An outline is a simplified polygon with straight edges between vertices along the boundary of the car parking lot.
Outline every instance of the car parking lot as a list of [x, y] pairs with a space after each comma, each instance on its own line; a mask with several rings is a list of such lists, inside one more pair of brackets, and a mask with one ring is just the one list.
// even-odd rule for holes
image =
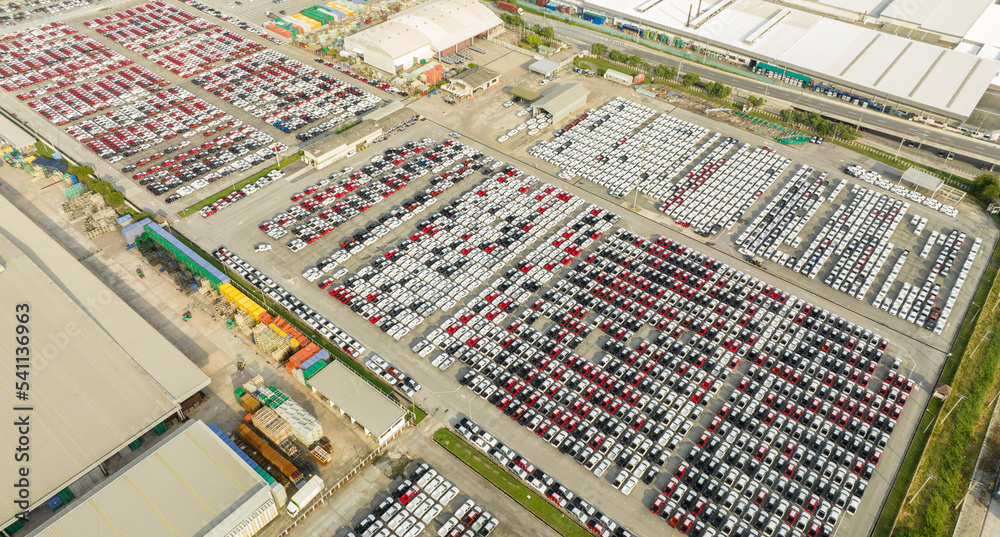
[[[289, 149], [287, 143], [306, 140], [338, 127], [381, 103], [381, 99], [337, 77], [278, 53], [241, 34], [241, 30], [224, 28], [165, 1], [134, 5], [78, 24], [76, 28], [61, 22], [24, 30], [0, 40], [0, 85], [25, 106], [74, 139], [101, 160], [91, 165], [105, 173], [105, 164], [169, 204], [200, 191], [201, 196], [219, 190], [210, 184], [228, 176], [230, 180], [252, 172]], [[76, 160], [91, 163], [72, 151], [68, 151]], [[36, 125], [42, 133], [52, 131]]]
[[[691, 312], [682, 313], [680, 306], [675, 314], [659, 331], [656, 328], [666, 315], [645, 310], [636, 319], [634, 312], [650, 307], [634, 304], [635, 299], [621, 298], [622, 290], [608, 291], [618, 293], [610, 302], [598, 298], [607, 312], [587, 311], [582, 319], [575, 316], [584, 311], [583, 306], [574, 312], [576, 305], [570, 302], [576, 295], [584, 291], [569, 281], [571, 271], [578, 271], [574, 278], [596, 277], [602, 271], [589, 266], [594, 263], [614, 263], [601, 255], [588, 262], [586, 260], [593, 253], [603, 250], [608, 242], [604, 232], [595, 239], [587, 233], [588, 228], [605, 221], [609, 225], [607, 232], [613, 232], [614, 238], [625, 232], [613, 225], [635, 228], [637, 238], [641, 232], [652, 246], [663, 225], [643, 215], [627, 214], [612, 223], [604, 218], [615, 219], [613, 212], [601, 207], [611, 207], [606, 201], [574, 186], [560, 184], [551, 187], [585, 200], [576, 211], [570, 213], [548, 233], [523, 249], [461, 300], [457, 300], [453, 307], [441, 313], [430, 313], [420, 324], [430, 327], [415, 337], [411, 332], [397, 341], [393, 338], [380, 337], [383, 333], [380, 327], [372, 324], [370, 316], [355, 317], [326, 296], [336, 285], [335, 281], [326, 289], [316, 289], [322, 277], [311, 283], [298, 276], [301, 268], [301, 260], [273, 258], [269, 252], [245, 255], [260, 255], [263, 273], [273, 273], [275, 278], [282, 278], [285, 285], [318, 311], [324, 311], [326, 316], [340, 315], [340, 326], [356, 336], [381, 356], [406, 356], [407, 358], [397, 358], [392, 361], [406, 370], [406, 373], [425, 387], [412, 397], [423, 408], [436, 409], [435, 415], [450, 416], [460, 409], [465, 409], [467, 405], [476, 409], [476, 422], [488, 422], [488, 427], [497, 437], [515, 438], [514, 443], [504, 442], [534, 454], [534, 459], [541, 457], [551, 461], [554, 475], [569, 486], [572, 482], [575, 491], [603, 491], [595, 496], [595, 502], [606, 513], [616, 513], [614, 516], [630, 526], [647, 527], [653, 522], [636, 519], [630, 508], [643, 505], [648, 508], [671, 475], [694, 446], [704, 450], [704, 447], [696, 446], [721, 407], [728, 401], [731, 391], [737, 391], [742, 379], [750, 375], [748, 382], [755, 382], [763, 386], [766, 381], [770, 386], [760, 397], [764, 397], [767, 391], [774, 389], [776, 396], [784, 397], [782, 405], [774, 411], [783, 417], [774, 438], [766, 437], [771, 426], [761, 426], [761, 438], [776, 439], [779, 433], [789, 438], [797, 431], [796, 426], [786, 424], [794, 421], [803, 437], [811, 432], [815, 436], [822, 432], [831, 436], [825, 437], [844, 450], [843, 460], [848, 461], [848, 452], [852, 453], [849, 462], [852, 467], [859, 456], [852, 451], [855, 439], [858, 436], [852, 429], [855, 424], [858, 431], [865, 430], [864, 441], [873, 443], [874, 446], [883, 438], [878, 424], [887, 429], [896, 406], [901, 404], [896, 402], [886, 408], [887, 414], [883, 413], [884, 400], [875, 409], [876, 416], [871, 417], [873, 424], [866, 424], [867, 428], [852, 420], [856, 418], [865, 424], [865, 418], [873, 407], [867, 403], [864, 417], [857, 417], [859, 406], [866, 395], [858, 393], [861, 398], [853, 404], [850, 417], [842, 428], [834, 422], [826, 429], [813, 416], [809, 422], [803, 421], [814, 394], [788, 409], [789, 415], [782, 414], [797, 389], [808, 394], [806, 388], [815, 380], [822, 386], [828, 377], [832, 386], [837, 386], [837, 395], [829, 405], [838, 409], [837, 418], [844, 412], [835, 406], [841, 395], [845, 395], [844, 405], [848, 403], [847, 395], [856, 392], [855, 387], [862, 381], [870, 383], [862, 389], [877, 393], [887, 371], [901, 372], [905, 377], [912, 378], [915, 382], [911, 401], [904, 408], [920, 408], [926, 402], [929, 390], [933, 387], [926, 377], [933, 375], [943, 355], [937, 354], [937, 351], [914, 352], [917, 347], [922, 348], [922, 343], [909, 338], [917, 332], [904, 332], [901, 324], [889, 323], [889, 326], [878, 325], [881, 333], [892, 340], [888, 353], [899, 352], [900, 363], [897, 370], [892, 370], [896, 360], [879, 361], [875, 364], [875, 372], [866, 380], [865, 375], [869, 375], [867, 368], [870, 367], [872, 359], [868, 358], [870, 364], [850, 366], [850, 371], [833, 370], [820, 359], [811, 374], [819, 374], [821, 366], [828, 370], [821, 378], [805, 375], [815, 360], [805, 360], [798, 366], [787, 364], [782, 359], [784, 351], [799, 347], [805, 339], [793, 343], [800, 331], [804, 337], [811, 331], [795, 323], [806, 304], [813, 303], [813, 307], [827, 311], [828, 319], [835, 313], [844, 320], [842, 327], [837, 329], [842, 333], [848, 322], [867, 324], [867, 329], [874, 331], [877, 320], [865, 320], [863, 312], [861, 315], [836, 304], [824, 303], [822, 285], [817, 282], [814, 286], [809, 279], [791, 280], [779, 272], [769, 274], [751, 265], [741, 266], [739, 257], [723, 246], [694, 247], [702, 252], [710, 252], [717, 261], [728, 266], [713, 277], [721, 280], [728, 269], [733, 271], [730, 280], [737, 270], [748, 278], [742, 285], [747, 288], [743, 302], [757, 284], [750, 285], [750, 278], [780, 282], [787, 294], [777, 311], [771, 312], [770, 307], [758, 304], [754, 319], [759, 324], [760, 333], [739, 325], [744, 313], [722, 322], [721, 328], [714, 327], [720, 317], [726, 317], [734, 306], [728, 306], [726, 311], [712, 318], [715, 308], [708, 309], [705, 319], [713, 319], [709, 323], [694, 317], [677, 340], [670, 337], [677, 328], [670, 329], [666, 335], [661, 334], [670, 327], [671, 321], [677, 323], [676, 328], [690, 316]], [[674, 394], [665, 411], [675, 413], [663, 422], [669, 413], [653, 418], [645, 409], [651, 401], [645, 400], [640, 408], [626, 402], [628, 398], [634, 397], [636, 406], [645, 394], [638, 386], [631, 386], [632, 379], [625, 374], [634, 370], [637, 373], [637, 366], [628, 365], [626, 359], [635, 352], [640, 356], [647, 350], [638, 351], [645, 343], [652, 353], [663, 351], [665, 357], [676, 358], [670, 350], [674, 342], [690, 347], [689, 353], [694, 361], [701, 363], [701, 367], [688, 364], [681, 375], [672, 368], [665, 379], [677, 378], [674, 382], [677, 389], [668, 388], [666, 392]], [[871, 523], [872, 510], [876, 509], [881, 495], [886, 494], [888, 483], [899, 464], [898, 452], [904, 446], [917, 421], [917, 410], [903, 410], [901, 405], [898, 419], [893, 427], [894, 434], [887, 438], [887, 444], [867, 488], [861, 510], [852, 516], [842, 515], [838, 519], [840, 527], [849, 524], [853, 527]], [[331, 275], [339, 274], [335, 279], [344, 278], [352, 272], [370, 277], [385, 270], [383, 267], [396, 266], [399, 263], [380, 261], [401, 242], [413, 242], [407, 239], [414, 233], [429, 233], [421, 230], [431, 222], [403, 223], [369, 245], [361, 255], [354, 255], [328, 272]], [[235, 237], [241, 238], [235, 241], [232, 248], [242, 248], [247, 253], [252, 244], [235, 244], [235, 242], [246, 242], [243, 237], [252, 235], [257, 215], [271, 213], [279, 209], [287, 202], [266, 197], [257, 202], [260, 208], [250, 215], [253, 204], [239, 211], [242, 215], [224, 216], [217, 226], [226, 229], [221, 237], [212, 240], [229, 240], [231, 243]], [[597, 401], [585, 400], [575, 407], [577, 399], [583, 399], [583, 394], [574, 391], [580, 382], [570, 387], [561, 382], [579, 378], [593, 386], [595, 382], [560, 361], [573, 353], [579, 356], [579, 368], [589, 365], [588, 373], [596, 367], [594, 378], [602, 382], [610, 381], [613, 389], [620, 380], [629, 388], [626, 399], [595, 386], [591, 398], [600, 397]], [[545, 389], [552, 389], [556, 385], [552, 396], [521, 378], [519, 369], [513, 369], [516, 360], [525, 360], [524, 353], [532, 357], [536, 351], [546, 356], [546, 367], [551, 368], [546, 374], [559, 371], [559, 381], [553, 380]], [[477, 193], [482, 187], [449, 188], [437, 196], [437, 211], [441, 212], [455, 201], [461, 204], [464, 194], [469, 194], [467, 199], [481, 198]], [[476, 164], [490, 157], [509, 161], [503, 165], [517, 169], [522, 176], [544, 177], [544, 174], [521, 164], [513, 163], [506, 157], [463, 138], [463, 144], [484, 155]], [[537, 393], [536, 403], [543, 396], [564, 409], [557, 419], [565, 420], [562, 425], [519, 398], [523, 395], [529, 401]], [[345, 161], [345, 165], [359, 168], [370, 163], [371, 157], [392, 146], [399, 146], [399, 141], [391, 140], [375, 145], [368, 151]], [[503, 416], [517, 416], [519, 422], [527, 416], [526, 424], [530, 424], [537, 418], [550, 421], [545, 431], [552, 429], [549, 438], [535, 433], [533, 427], [508, 428]], [[585, 431], [588, 426], [599, 430], [604, 437], [596, 450], [588, 442], [582, 442], [563, 427], [570, 426], [575, 430]], [[419, 140], [420, 136], [439, 140], [445, 138], [443, 129], [435, 130], [430, 121], [410, 128], [417, 131], [414, 140]], [[769, 366], [767, 360], [757, 366], [749, 356], [751, 352], [761, 353], [753, 345], [759, 345], [765, 348], [771, 343], [776, 362]], [[363, 220], [343, 226], [333, 234], [334, 240], [343, 240], [366, 227]], [[691, 311], [698, 305], [703, 311], [707, 307], [696, 302], [707, 299], [698, 297], [706, 295], [709, 289], [702, 283], [702, 290], [695, 289], [686, 283], [688, 289], [684, 293], [692, 293], [690, 299], [677, 299], [692, 303]], [[410, 281], [403, 281], [401, 285], [390, 285], [405, 278], [405, 276], [395, 279], [387, 276], [378, 286], [372, 285], [372, 290], [388, 284], [389, 291], [379, 291], [389, 295], [410, 284]], [[843, 349], [848, 343], [857, 347], [864, 337], [864, 329], [861, 329], [861, 338], [844, 334], [844, 343], [832, 343], [840, 340], [841, 334], [832, 339], [828, 351], [836, 345]], [[439, 178], [439, 174], [429, 174], [413, 181], [407, 188], [413, 189], [411, 192], [430, 187], [430, 180]], [[560, 261], [571, 254], [564, 250], [571, 245], [583, 246], [573, 241], [590, 239], [591, 242], [581, 249], [581, 253], [574, 256], [565, 266]], [[596, 427], [592, 422], [586, 422], [577, 412], [582, 412], [595, 420], [598, 416], [605, 415], [605, 421], [601, 425], [607, 427], [609, 423], [611, 427], [607, 433]], [[462, 381], [468, 374], [470, 380], [478, 381], [470, 389], [463, 388], [454, 394], [455, 380]], [[735, 369], [729, 369], [729, 360], [722, 361], [722, 357], [746, 352]], [[774, 298], [771, 295], [776, 290], [772, 287], [762, 299], [769, 304], [781, 302], [782, 291], [777, 291]], [[302, 185], [282, 185], [277, 192], [284, 192], [283, 196], [304, 190]], [[763, 371], [767, 366], [768, 376], [773, 376], [774, 380], [756, 380], [750, 366]], [[708, 350], [710, 345], [722, 352], [719, 357], [698, 349], [693, 345], [701, 340]], [[600, 453], [600, 447], [607, 443], [609, 451], [616, 444], [621, 444], [620, 450], [609, 459], [606, 453]], [[690, 263], [696, 263], [697, 255], [687, 248], [684, 254], [672, 252]], [[443, 375], [439, 366], [447, 360], [459, 363], [457, 368], [454, 365], [448, 371], [457, 371]], [[827, 325], [832, 336], [837, 320], [816, 325], [815, 331], [826, 330]], [[571, 234], [556, 245], [553, 244], [562, 236], [564, 226], [566, 233], [579, 223], [578, 234]], [[819, 488], [811, 489], [808, 495], [817, 494], [821, 498], [830, 493], [830, 484], [820, 493]], [[624, 496], [613, 490], [616, 483], [621, 489], [632, 487], [631, 494]], [[624, 443], [617, 437], [611, 440], [619, 424], [628, 431], [617, 431], [625, 436]], [[650, 470], [659, 474], [647, 485], [642, 480]], [[840, 486], [833, 501], [827, 500], [832, 509], [845, 487]], [[371, 305], [367, 294], [375, 294], [366, 288], [360, 303]], [[787, 366], [789, 379], [797, 371], [796, 384], [782, 377]], [[188, 222], [181, 222], [191, 234], [205, 233], [189, 226]], [[608, 394], [607, 405], [610, 412], [599, 404], [605, 402], [604, 396], [598, 396], [599, 391]], [[535, 256], [537, 262], [525, 272], [520, 271], [530, 264], [529, 256]], [[808, 478], [810, 470], [822, 476], [822, 470], [817, 469], [804, 470], [803, 479]], [[663, 433], [655, 442], [645, 431]], [[649, 465], [637, 475], [633, 472], [646, 460]], [[880, 431], [878, 438], [868, 439], [873, 428]], [[824, 347], [827, 336], [815, 347], [817, 353]], [[554, 452], [551, 442], [553, 438], [561, 437]], [[762, 423], [769, 418], [766, 412], [762, 417], [752, 417]], [[368, 217], [370, 223], [378, 220], [378, 212]], [[525, 192], [542, 194], [547, 187]], [[710, 375], [715, 377], [702, 389], [702, 384]], [[798, 299], [790, 295], [798, 295], [804, 302], [795, 309]], [[639, 455], [632, 470], [626, 470], [632, 464], [633, 456]], [[486, 373], [476, 370], [470, 363], [477, 363]], [[699, 391], [698, 404], [689, 399]], [[785, 185], [783, 176], [773, 191]], [[303, 181], [311, 185], [317, 178], [304, 178]], [[562, 462], [563, 459], [580, 470], [573, 470]], [[795, 474], [788, 479], [800, 488], [803, 486], [794, 480]], [[764, 283], [759, 291], [754, 291], [760, 296], [768, 284]], [[504, 378], [501, 385], [488, 375], [496, 375], [496, 379]], [[599, 478], [593, 471], [604, 465]], [[681, 404], [676, 410], [670, 406], [675, 400]], [[770, 373], [779, 362], [782, 364], [778, 372]], [[532, 196], [524, 196], [526, 202], [536, 202]], [[818, 449], [820, 455], [823, 448], [802, 448], [803, 457], [807, 449]], [[653, 460], [647, 460], [645, 453], [653, 452]], [[588, 469], [586, 463], [594, 459], [593, 469]], [[753, 480], [760, 468], [754, 471], [747, 479]], [[817, 518], [809, 512], [809, 525]], [[721, 331], [733, 335], [726, 335], [716, 342]], [[871, 338], [863, 340], [866, 347], [872, 344]], [[789, 394], [782, 394], [785, 385], [789, 385]], [[475, 391], [489, 392], [485, 398]], [[582, 463], [577, 463], [577, 457], [584, 454]], [[810, 429], [812, 423], [816, 423], [818, 431]], [[620, 463], [617, 461], [622, 453], [627, 453]], [[769, 200], [773, 194], [769, 192], [763, 198]], [[692, 521], [692, 529], [702, 519]], [[440, 236], [445, 231], [436, 231], [434, 237]], [[550, 271], [543, 267], [554, 262]], [[531, 364], [531, 368], [538, 369], [541, 374], [542, 368]], [[554, 349], [556, 358], [547, 356]], [[706, 357], [703, 363], [699, 357], [703, 352]], [[502, 408], [499, 413], [495, 409], [499, 402]], [[790, 434], [782, 431], [787, 427], [792, 429]], [[443, 340], [446, 343], [440, 346], [435, 340]], [[861, 454], [865, 448], [863, 443], [858, 449]], [[657, 342], [659, 336], [670, 340]], [[550, 455], [561, 452], [571, 456]], [[843, 467], [844, 462], [834, 463], [837, 467]], [[448, 334], [448, 329], [454, 326], [454, 333]], [[583, 218], [594, 217], [588, 224]], [[711, 526], [711, 521], [707, 519], [702, 523]], [[639, 429], [632, 429], [634, 419]], [[729, 431], [719, 441], [728, 439]], [[637, 483], [628, 485], [634, 476]], [[772, 423], [777, 423], [777, 416], [771, 418]], [[712, 438], [704, 439], [707, 447]], [[441, 251], [444, 254], [452, 240]], [[429, 220], [431, 215], [418, 215]], [[544, 283], [539, 278], [549, 275]], [[801, 415], [795, 407], [802, 406]], [[792, 419], [792, 415], [797, 415], [800, 421]], [[741, 334], [747, 337], [746, 341], [740, 339]], [[655, 314], [661, 315], [651, 323]], [[509, 203], [509, 210], [517, 206]], [[626, 300], [633, 300], [623, 308]], [[649, 319], [642, 320], [642, 316], [649, 315]], [[697, 333], [704, 328], [704, 336]], [[626, 424], [622, 416], [630, 418]], [[821, 524], [829, 524], [825, 517]], [[406, 289], [416, 296], [411, 287]], [[856, 364], [861, 364], [860, 353]], [[822, 415], [828, 422], [829, 414]], [[601, 269], [610, 273], [610, 267]], [[705, 496], [706, 501], [717, 502]], [[428, 239], [418, 238], [417, 243]], [[775, 492], [779, 497], [785, 492]], [[789, 308], [783, 315], [782, 308]], [[619, 393], [626, 393], [623, 386]], [[706, 400], [706, 407], [699, 403]], [[651, 470], [655, 462], [658, 463], [655, 469]], [[758, 336], [748, 343], [754, 334]], [[827, 387], [827, 393], [835, 388]], [[594, 408], [588, 408], [586, 404], [592, 404]], [[854, 488], [858, 482], [850, 482]], [[460, 235], [453, 240], [461, 241]], [[513, 331], [507, 330], [517, 324]], [[317, 176], [325, 176], [325, 173], [318, 173]], [[602, 378], [602, 373], [607, 374], [607, 378]], [[662, 525], [669, 521], [656, 522]], [[700, 270], [711, 270], [701, 266]], [[448, 231], [452, 234], [457, 227]], [[401, 255], [395, 252], [391, 257]], [[794, 308], [794, 315], [788, 318]], [[660, 458], [666, 453], [666, 460]], [[735, 278], [738, 283], [742, 276]], [[405, 252], [416, 247], [408, 247]], [[633, 265], [638, 257], [633, 257]], [[583, 386], [584, 391], [591, 386]], [[693, 391], [687, 392], [689, 385]], [[618, 422], [610, 422], [611, 417]], [[838, 442], [846, 442], [846, 447]], [[596, 209], [597, 215], [590, 212]], [[626, 359], [618, 356], [623, 353]], [[817, 416], [820, 413], [809, 411]], [[711, 510], [713, 513], [722, 507]], [[657, 443], [663, 441], [664, 447]], [[687, 403], [693, 404], [686, 409]], [[649, 410], [656, 411], [658, 406]], [[785, 320], [788, 326], [782, 326]], [[507, 356], [511, 356], [509, 365]], [[820, 412], [824, 406], [820, 403]], [[848, 493], [854, 495], [854, 489]], [[800, 507], [800, 513], [806, 508]], [[736, 517], [742, 523], [742, 517]], [[340, 272], [345, 267], [347, 272]], [[708, 303], [717, 298], [710, 298]], [[817, 387], [817, 394], [822, 388]], [[685, 379], [684, 374], [691, 375]], [[644, 446], [646, 440], [651, 442]], [[798, 292], [792, 293], [793, 288]], [[450, 225], [450, 221], [443, 222]]]
[[487, 537], [499, 526], [500, 520], [470, 497], [460, 503], [456, 500], [462, 492], [455, 485], [427, 463], [414, 463], [412, 469], [399, 480], [394, 480], [390, 487], [390, 494], [379, 503], [355, 526], [338, 530], [338, 534], [343, 533], [343, 537], [412, 537], [437, 535], [441, 537]]

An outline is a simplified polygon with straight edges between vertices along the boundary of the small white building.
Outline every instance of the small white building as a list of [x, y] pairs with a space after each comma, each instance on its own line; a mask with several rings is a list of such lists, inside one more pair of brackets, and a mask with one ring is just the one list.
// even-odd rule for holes
[[604, 78], [610, 81], [618, 83], [627, 86], [631, 86], [633, 81], [633, 77], [625, 73], [612, 69], [607, 69], [605, 73]]
[[309, 386], [332, 406], [337, 408], [353, 422], [363, 427], [365, 433], [378, 439], [380, 446], [388, 442], [398, 434], [406, 425], [406, 411], [339, 361], [335, 360], [308, 381]]

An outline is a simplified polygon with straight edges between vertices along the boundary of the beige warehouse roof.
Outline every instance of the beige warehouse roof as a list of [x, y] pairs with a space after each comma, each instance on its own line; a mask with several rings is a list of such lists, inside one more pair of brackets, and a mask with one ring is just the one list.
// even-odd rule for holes
[[401, 419], [405, 417], [405, 411], [382, 393], [338, 361], [335, 360], [308, 381], [314, 390], [325, 397], [368, 431], [379, 438]]
[[70, 504], [64, 511], [30, 535], [34, 537], [97, 536], [189, 537], [208, 535], [217, 524], [228, 533], [227, 525], [241, 521], [270, 498], [269, 488], [266, 482], [241, 459], [201, 421], [191, 421], [183, 426], [160, 444], [137, 459], [89, 493]]
[[[31, 432], [31, 500], [35, 506], [61, 490], [179, 409], [179, 395], [202, 388], [210, 381], [204, 374], [73, 257], [6, 199], [0, 196], [0, 262], [6, 270], [0, 272], [0, 291], [5, 307], [0, 310], [1, 325], [10, 328], [16, 325], [13, 304], [24, 302], [29, 304], [32, 359], [30, 376]], [[11, 384], [4, 392], [2, 421], [12, 423], [18, 414], [10, 409], [18, 404]], [[12, 477], [20, 465], [10, 456], [0, 461], [0, 474]], [[0, 448], [13, 455], [17, 438], [10, 433], [0, 435]], [[15, 363], [12, 358], [0, 361], [0, 374], [13, 380]], [[5, 501], [0, 509], [0, 527], [14, 515], [14, 504]], [[14, 357], [13, 338], [0, 338], [0, 355]]]
[[6, 116], [0, 114], [0, 138], [6, 141], [19, 150], [35, 144], [35, 138], [23, 130], [13, 122], [9, 120]]
[[370, 28], [346, 37], [344, 46], [346, 50], [375, 51], [392, 58], [397, 59], [429, 46], [435, 51], [444, 50], [497, 26], [503, 22], [484, 4], [476, 0], [431, 0], [391, 16], [387, 21]]

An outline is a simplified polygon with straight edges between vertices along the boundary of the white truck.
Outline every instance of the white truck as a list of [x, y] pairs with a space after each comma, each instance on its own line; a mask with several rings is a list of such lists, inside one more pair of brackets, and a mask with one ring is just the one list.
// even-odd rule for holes
[[289, 501], [286, 507], [288, 514], [294, 517], [324, 490], [325, 485], [322, 479], [317, 475], [311, 478], [307, 483], [294, 494]]

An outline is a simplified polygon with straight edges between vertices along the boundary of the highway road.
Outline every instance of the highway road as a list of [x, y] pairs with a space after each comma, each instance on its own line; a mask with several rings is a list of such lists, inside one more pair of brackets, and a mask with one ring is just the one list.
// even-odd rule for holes
[[704, 64], [690, 62], [639, 44], [615, 38], [581, 27], [564, 23], [557, 20], [526, 13], [523, 17], [528, 25], [538, 24], [555, 27], [557, 38], [576, 46], [581, 50], [589, 50], [592, 43], [600, 42], [625, 53], [638, 55], [651, 64], [679, 65], [681, 73], [696, 73], [704, 79], [723, 82], [734, 87], [740, 93], [764, 96], [771, 102], [776, 100], [801, 108], [815, 111], [825, 116], [856, 125], [860, 122], [862, 128], [884, 131], [892, 135], [921, 143], [922, 147], [936, 156], [939, 151], [954, 151], [956, 158], [978, 167], [993, 165], [1000, 167], [1000, 145], [982, 141], [912, 121], [865, 109], [816, 93], [777, 84], [773, 84], [723, 71]]

